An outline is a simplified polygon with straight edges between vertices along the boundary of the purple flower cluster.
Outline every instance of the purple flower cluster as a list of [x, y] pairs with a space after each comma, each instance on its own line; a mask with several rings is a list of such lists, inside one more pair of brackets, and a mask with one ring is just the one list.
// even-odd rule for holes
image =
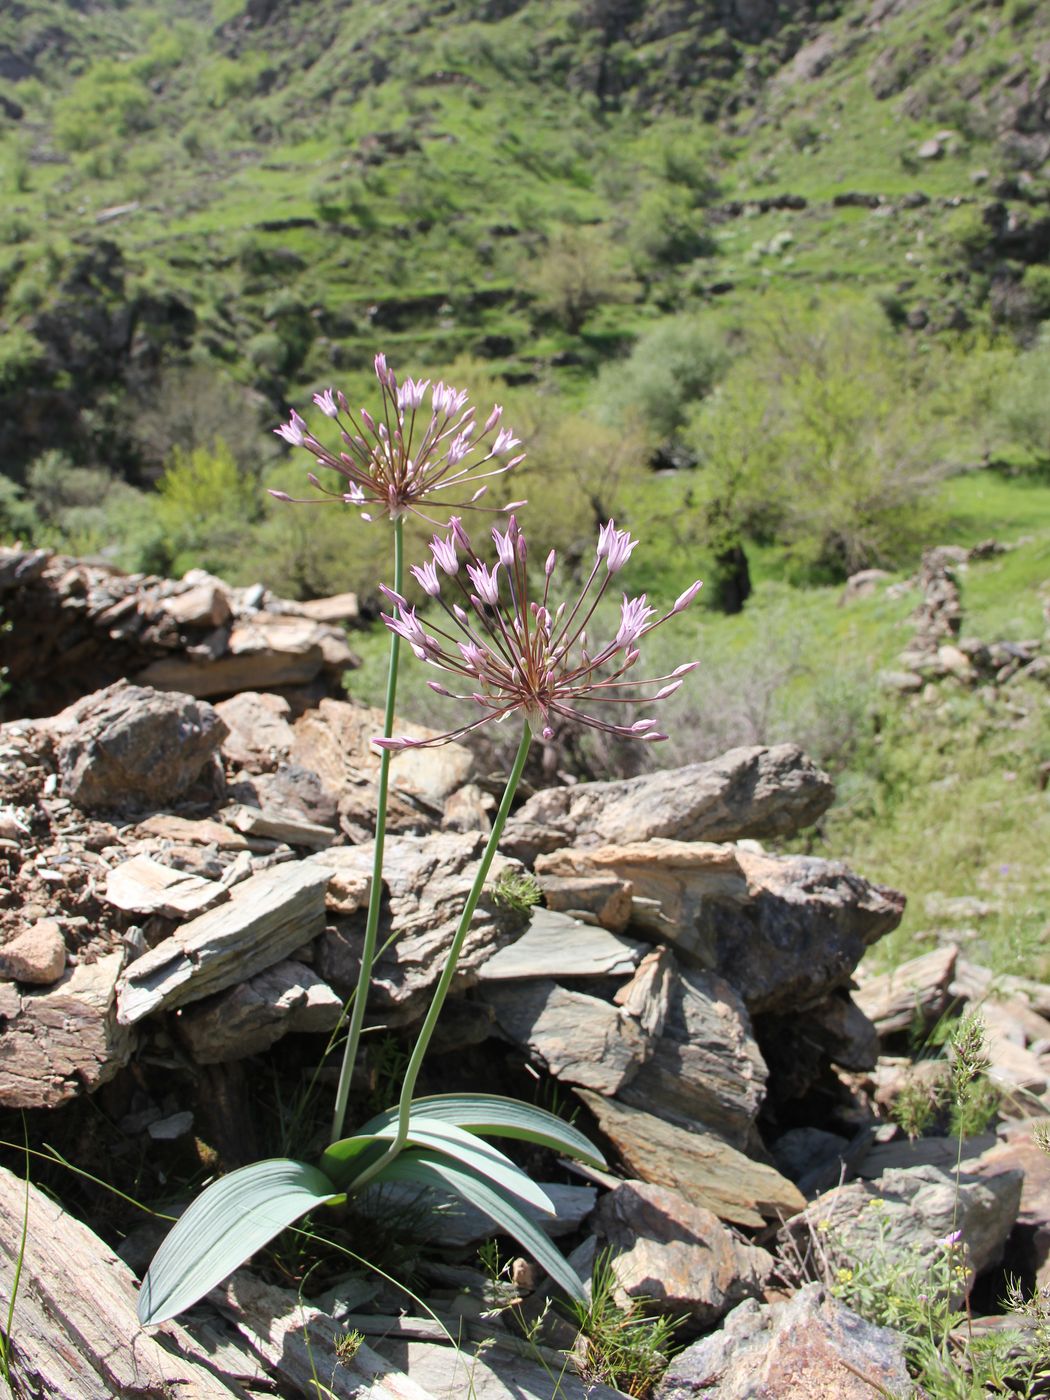
[[[335, 472], [340, 479], [333, 490], [311, 472], [307, 480], [329, 498], [359, 507], [367, 520], [385, 514], [393, 520], [412, 512], [438, 524], [420, 508], [431, 502], [445, 512], [474, 505], [487, 490], [487, 480], [511, 470], [525, 455], [511, 455], [521, 442], [501, 424], [502, 408], [496, 404], [480, 430], [466, 393], [445, 384], [407, 378], [400, 384], [381, 353], [373, 362], [382, 393], [382, 405], [376, 418], [363, 408], [354, 415], [344, 394], [331, 388], [314, 396], [314, 403], [339, 429], [342, 448], [334, 453], [309, 431], [305, 420], [293, 409], [289, 421], [274, 430], [282, 439], [311, 453], [318, 465]], [[278, 499], [291, 502], [294, 498], [281, 491], [269, 492]], [[422, 410], [429, 389], [431, 411]], [[457, 498], [457, 490], [467, 490], [466, 498]]]
[[557, 719], [580, 723], [623, 737], [653, 741], [667, 738], [648, 717], [624, 725], [578, 708], [653, 704], [673, 694], [696, 662], [686, 663], [667, 675], [644, 680], [631, 677], [644, 636], [692, 603], [702, 584], [694, 582], [661, 617], [644, 596], [622, 599], [619, 628], [610, 642], [592, 648], [586, 630], [612, 578], [626, 562], [637, 542], [610, 521], [599, 533], [593, 566], [576, 600], [552, 606], [550, 594], [557, 561], [554, 550], [546, 557], [541, 600], [529, 601], [526, 538], [512, 515], [506, 531], [492, 530], [498, 562], [490, 566], [480, 561], [458, 517], [451, 518], [448, 535], [432, 539], [430, 560], [411, 569], [415, 579], [444, 612], [444, 623], [424, 622], [401, 594], [383, 588], [395, 609], [382, 617], [388, 628], [406, 640], [418, 658], [459, 679], [459, 694], [434, 680], [428, 685], [443, 697], [472, 701], [481, 711], [479, 718], [433, 739], [377, 738], [372, 742], [389, 749], [425, 747], [448, 742], [490, 721], [522, 710], [534, 732], [550, 740]]

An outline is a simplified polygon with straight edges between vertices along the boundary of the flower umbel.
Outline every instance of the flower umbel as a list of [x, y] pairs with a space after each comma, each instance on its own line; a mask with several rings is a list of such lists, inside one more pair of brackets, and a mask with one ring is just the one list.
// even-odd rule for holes
[[[502, 408], [497, 404], [480, 430], [466, 393], [444, 384], [406, 378], [400, 385], [383, 355], [376, 355], [374, 363], [382, 394], [381, 408], [375, 419], [366, 409], [353, 413], [343, 392], [332, 389], [314, 395], [315, 405], [340, 429], [341, 449], [333, 451], [312, 434], [303, 418], [293, 409], [288, 422], [273, 430], [286, 441], [311, 453], [317, 464], [338, 474], [333, 490], [311, 472], [307, 479], [329, 499], [361, 507], [366, 520], [385, 514], [395, 519], [412, 512], [433, 519], [420, 508], [431, 503], [446, 519], [449, 510], [471, 507], [486, 493], [488, 480], [511, 470], [525, 454], [511, 455], [521, 442], [501, 425]], [[286, 492], [270, 491], [278, 500], [293, 501]], [[422, 410], [429, 389], [430, 413]], [[295, 503], [318, 504], [316, 498]]]
[[[660, 617], [642, 596], [622, 599], [620, 629], [608, 643], [591, 648], [586, 630], [609, 583], [637, 543], [611, 522], [601, 530], [591, 571], [576, 600], [551, 607], [551, 583], [557, 565], [554, 551], [546, 558], [541, 600], [528, 600], [526, 538], [512, 515], [505, 532], [492, 530], [498, 561], [489, 568], [478, 559], [458, 519], [453, 518], [447, 538], [435, 537], [431, 545], [432, 561], [412, 571], [429, 594], [438, 600], [445, 614], [442, 624], [428, 619], [425, 628], [405, 599], [392, 589], [382, 589], [395, 607], [383, 619], [389, 629], [409, 642], [416, 656], [459, 679], [460, 694], [433, 680], [430, 687], [444, 697], [472, 701], [482, 714], [471, 722], [432, 739], [378, 738], [373, 741], [379, 748], [396, 749], [432, 746], [453, 740], [488, 722], [522, 710], [533, 732], [551, 740], [558, 720], [580, 723], [625, 738], [656, 741], [667, 738], [648, 717], [626, 724], [602, 717], [604, 706], [647, 705], [671, 696], [697, 662], [686, 663], [665, 676], [635, 680], [631, 674], [639, 658], [638, 644], [652, 630], [690, 604], [702, 585], [697, 581]], [[459, 550], [465, 555], [463, 570], [459, 569]]]

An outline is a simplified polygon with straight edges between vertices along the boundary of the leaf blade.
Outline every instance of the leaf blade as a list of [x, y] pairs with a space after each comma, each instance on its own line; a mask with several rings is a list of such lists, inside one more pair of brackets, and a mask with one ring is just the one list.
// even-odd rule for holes
[[402, 1154], [380, 1172], [374, 1180], [403, 1182], [433, 1189], [450, 1189], [491, 1218], [499, 1229], [515, 1238], [569, 1295], [580, 1302], [587, 1302], [583, 1287], [579, 1278], [542, 1230], [525, 1216], [500, 1188], [470, 1168], [454, 1163], [425, 1149], [416, 1149]]
[[[602, 1169], [607, 1165], [600, 1151], [578, 1130], [545, 1110], [497, 1095], [477, 1094], [447, 1094], [427, 1096], [412, 1101], [413, 1117], [432, 1117], [451, 1122], [468, 1131], [529, 1141], [579, 1159]], [[397, 1117], [397, 1109], [390, 1109], [376, 1116], [359, 1130], [362, 1134], [379, 1132]]]
[[168, 1234], [150, 1265], [139, 1294], [138, 1315], [144, 1326], [165, 1321], [190, 1306], [290, 1224], [316, 1206], [339, 1194], [331, 1180], [316, 1167], [289, 1159], [270, 1159], [243, 1167], [211, 1184], [191, 1205]]
[[[509, 1158], [491, 1144], [454, 1124], [437, 1119], [421, 1124], [410, 1118], [409, 1142], [442, 1154], [473, 1169], [546, 1214], [556, 1215], [555, 1207], [546, 1192]], [[391, 1124], [376, 1136], [392, 1138], [396, 1135], [396, 1124]]]

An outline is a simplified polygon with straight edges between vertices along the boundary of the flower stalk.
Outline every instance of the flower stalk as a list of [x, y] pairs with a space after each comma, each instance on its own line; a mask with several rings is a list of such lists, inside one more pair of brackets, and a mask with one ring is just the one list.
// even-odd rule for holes
[[[378, 776], [373, 868], [361, 962], [333, 1112], [331, 1141], [335, 1142], [342, 1136], [351, 1081], [359, 1046], [375, 955], [383, 888], [382, 879], [389, 786], [391, 750], [380, 749], [380, 764]], [[400, 636], [391, 632], [384, 715], [384, 736], [389, 737], [393, 731], [399, 668]], [[395, 586], [400, 590], [403, 580], [403, 520], [399, 517], [393, 521]]]

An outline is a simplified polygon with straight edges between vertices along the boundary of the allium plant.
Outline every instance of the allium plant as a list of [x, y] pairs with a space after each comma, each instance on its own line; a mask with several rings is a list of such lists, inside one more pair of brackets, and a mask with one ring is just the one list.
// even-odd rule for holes
[[[297, 504], [343, 503], [358, 507], [367, 522], [386, 515], [393, 524], [395, 590], [403, 587], [403, 518], [410, 513], [431, 520], [428, 511], [437, 510], [444, 521], [453, 508], [478, 508], [490, 480], [512, 470], [525, 454], [513, 455], [520, 442], [502, 423], [502, 407], [495, 404], [480, 430], [466, 393], [450, 385], [407, 377], [400, 383], [382, 353], [373, 360], [382, 398], [376, 415], [363, 408], [353, 412], [343, 392], [331, 388], [314, 395], [314, 403], [338, 430], [341, 446], [337, 451], [325, 446], [296, 411], [274, 432], [284, 440], [309, 452], [318, 466], [336, 474], [334, 490], [310, 471], [308, 481], [323, 493], [322, 499], [296, 500], [284, 492], [270, 491], [277, 499]], [[331, 1141], [341, 1137], [353, 1070], [359, 1046], [375, 954], [380, 913], [389, 779], [389, 754], [382, 753], [378, 780], [373, 875], [360, 968], [333, 1111]], [[392, 733], [399, 665], [399, 637], [391, 635], [383, 734]]]
[[[481, 712], [473, 720], [425, 743], [443, 743], [494, 719], [519, 711], [524, 721], [517, 755], [431, 1002], [405, 1072], [398, 1104], [366, 1122], [354, 1136], [333, 1141], [316, 1166], [287, 1158], [257, 1163], [215, 1181], [190, 1207], [166, 1238], [143, 1283], [138, 1314], [144, 1322], [162, 1322], [190, 1305], [286, 1226], [320, 1205], [339, 1205], [368, 1186], [393, 1183], [462, 1196], [527, 1249], [572, 1298], [584, 1299], [581, 1281], [522, 1206], [554, 1213], [547, 1193], [481, 1135], [516, 1138], [602, 1166], [601, 1154], [576, 1129], [542, 1109], [490, 1094], [412, 1095], [506, 822], [535, 731], [549, 739], [559, 723], [582, 722], [638, 741], [663, 738], [649, 717], [625, 724], [605, 718], [607, 705], [654, 704], [676, 690], [693, 662], [654, 680], [633, 679], [643, 637], [691, 603], [701, 585], [695, 583], [660, 617], [643, 597], [623, 600], [619, 629], [610, 641], [593, 647], [586, 638], [596, 605], [636, 544], [611, 523], [601, 531], [590, 576], [575, 599], [554, 606], [550, 595], [558, 561], [552, 552], [545, 560], [541, 598], [529, 601], [526, 539], [512, 516], [506, 531], [493, 530], [498, 561], [488, 566], [476, 555], [458, 518], [450, 521], [448, 535], [434, 537], [430, 560], [412, 572], [444, 612], [443, 622], [424, 625], [397, 587], [385, 590], [395, 609], [385, 620], [394, 638], [405, 638], [419, 658], [460, 679], [465, 695]], [[374, 741], [384, 754], [419, 744], [385, 734]], [[439, 694], [455, 695], [439, 683]]]

